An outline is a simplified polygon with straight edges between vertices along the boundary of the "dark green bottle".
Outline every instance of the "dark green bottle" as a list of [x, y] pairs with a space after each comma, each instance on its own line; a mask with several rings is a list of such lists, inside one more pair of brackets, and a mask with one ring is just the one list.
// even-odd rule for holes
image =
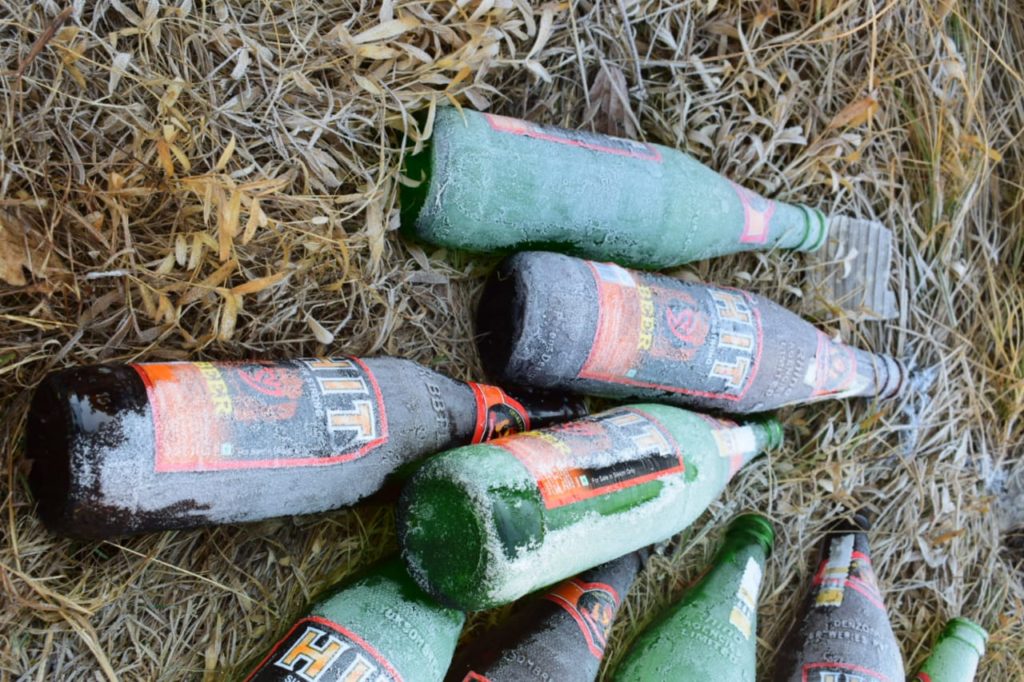
[[534, 598], [511, 618], [496, 628], [479, 636], [463, 650], [458, 652], [446, 678], [448, 682], [468, 682], [486, 680], [490, 682], [516, 682], [533, 679], [563, 682], [592, 682], [596, 679], [605, 650], [608, 635], [622, 602], [644, 563], [645, 552], [634, 552], [594, 568], [559, 584], [545, 593]]
[[689, 526], [719, 495], [736, 472], [758, 454], [781, 443], [781, 427], [774, 418], [737, 424], [665, 405], [643, 404], [614, 408], [590, 418], [449, 451], [428, 460], [404, 487], [398, 510], [399, 539], [411, 574], [426, 591], [451, 607], [476, 611], [505, 603], [624, 554], [665, 539]]
[[737, 682], [755, 682], [757, 603], [767, 558], [771, 550], [774, 534], [770, 522], [762, 515], [748, 514], [737, 517], [730, 525], [723, 545], [706, 573], [667, 614], [641, 634], [615, 673], [615, 682], [646, 682], [651, 680]]
[[298, 620], [246, 678], [246, 682], [441, 682], [449, 665], [465, 618], [463, 613], [440, 606], [414, 584], [399, 561], [392, 560], [360, 578], [346, 583], [330, 596], [314, 605], [307, 614]]
[[437, 111], [432, 138], [423, 152], [409, 159], [405, 173], [412, 182], [401, 187], [402, 225], [408, 234], [439, 245], [474, 251], [489, 251], [541, 246], [653, 270], [742, 250], [782, 248], [812, 250], [823, 244], [827, 229], [823, 214], [816, 209], [769, 200], [728, 180], [686, 154], [667, 147], [581, 131], [568, 130], [475, 111], [442, 108]]
[[930, 654], [914, 678], [918, 682], [970, 682], [974, 679], [980, 658], [984, 655], [988, 634], [984, 629], [967, 618], [959, 617], [948, 622]]

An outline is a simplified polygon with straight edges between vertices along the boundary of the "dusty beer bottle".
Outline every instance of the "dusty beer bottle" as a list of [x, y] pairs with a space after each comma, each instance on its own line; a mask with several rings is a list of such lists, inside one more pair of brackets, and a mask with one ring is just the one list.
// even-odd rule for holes
[[510, 383], [626, 399], [653, 400], [736, 413], [760, 412], [791, 404], [855, 396], [876, 396], [882, 400], [900, 393], [905, 382], [905, 367], [889, 356], [867, 352], [834, 341], [795, 314], [759, 296], [736, 289], [686, 282], [660, 275], [627, 270], [617, 265], [591, 262], [548, 252], [523, 252], [505, 259], [487, 281], [477, 312], [478, 343], [485, 369], [491, 377]]
[[596, 679], [605, 650], [608, 634], [622, 602], [644, 563], [646, 552], [633, 552], [564, 581], [531, 602], [505, 623], [479, 636], [463, 650], [458, 652], [446, 678], [447, 682], [516, 682], [533, 679], [563, 682], [592, 682]]
[[930, 654], [913, 679], [917, 682], [973, 682], [980, 659], [984, 654], [988, 637], [987, 632], [977, 624], [967, 618], [959, 617], [948, 622]]
[[652, 680], [738, 682], [755, 682], [757, 604], [766, 561], [771, 551], [774, 535], [770, 522], [761, 515], [747, 514], [736, 517], [728, 528], [723, 545], [706, 573], [667, 613], [641, 634], [615, 672], [615, 682], [646, 682]]
[[543, 245], [590, 258], [607, 259], [637, 267], [657, 269], [738, 251], [781, 248], [811, 251], [823, 244], [827, 229], [824, 214], [812, 208], [769, 200], [732, 182], [682, 152], [662, 146], [581, 131], [568, 130], [475, 111], [438, 108], [431, 138], [423, 152], [409, 158], [405, 172], [410, 181], [401, 187], [402, 223], [405, 233], [444, 246], [479, 252]]
[[664, 405], [644, 404], [615, 408], [589, 418], [478, 445], [462, 447], [431, 458], [419, 468], [404, 487], [398, 507], [399, 540], [412, 575], [425, 590], [445, 604], [465, 610], [477, 610], [510, 602], [532, 591], [622, 555], [667, 538], [688, 526], [715, 500], [735, 473], [760, 452], [781, 444], [781, 425], [771, 417], [739, 425]]
[[208, 524], [252, 521], [277, 516], [319, 512], [350, 504], [378, 489], [391, 471], [422, 456], [451, 447], [580, 415], [581, 404], [560, 398], [520, 396], [518, 401], [494, 386], [460, 383], [403, 358], [341, 358], [274, 362], [185, 362], [79, 367], [52, 374], [38, 387], [30, 410], [27, 434], [28, 457], [34, 460], [29, 480], [42, 518], [53, 530], [74, 536], [94, 538]]
[[843, 520], [821, 542], [818, 565], [809, 590], [803, 601], [798, 619], [786, 637], [779, 652], [774, 675], [775, 682], [892, 682], [904, 679], [905, 675], [901, 656], [872, 567], [866, 533], [870, 526], [865, 516], [856, 513], [851, 521]]
[[244, 680], [249, 682], [441, 682], [449, 665], [465, 618], [463, 613], [440, 606], [420, 590], [407, 575], [400, 561], [392, 560], [360, 578], [345, 583], [331, 595], [313, 605], [306, 615], [297, 620]]

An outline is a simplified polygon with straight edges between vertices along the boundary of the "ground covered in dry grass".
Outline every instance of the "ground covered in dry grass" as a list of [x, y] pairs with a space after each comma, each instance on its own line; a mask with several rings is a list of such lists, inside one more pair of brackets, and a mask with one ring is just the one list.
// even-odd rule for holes
[[[4, 455], [0, 560], [0, 679], [218, 679], [266, 647], [313, 593], [393, 547], [390, 509], [370, 506], [326, 515], [89, 544], [49, 536], [33, 515], [22, 448], [24, 414], [31, 389], [45, 373], [68, 364], [165, 358], [285, 357], [321, 353], [396, 354], [422, 361], [459, 378], [479, 377], [469, 322], [473, 297], [493, 260], [413, 246], [397, 238], [396, 188], [403, 151], [425, 135], [411, 117], [418, 110], [453, 103], [551, 123], [623, 134], [682, 148], [731, 178], [770, 195], [887, 223], [896, 235], [900, 318], [891, 323], [822, 320], [849, 341], [907, 358], [925, 377], [918, 394], [897, 405], [833, 404], [786, 411], [788, 446], [746, 470], [698, 526], [652, 563], [615, 630], [609, 659], [695, 575], [718, 541], [720, 524], [740, 509], [761, 509], [777, 521], [780, 535], [761, 606], [761, 667], [766, 671], [793, 614], [818, 532], [845, 505], [864, 504], [876, 513], [875, 563], [909, 668], [915, 666], [946, 618], [962, 614], [978, 620], [993, 633], [981, 679], [1024, 679], [1024, 541], [1007, 518], [1016, 480], [1024, 485], [1024, 241], [1023, 237], [1024, 12], [1014, 0], [920, 2], [615, 0], [532, 5], [523, 0], [400, 2], [186, 0], [0, 1], [0, 437]], [[685, 269], [711, 281], [750, 288], [798, 310], [805, 278], [802, 258], [781, 253], [720, 259]]]

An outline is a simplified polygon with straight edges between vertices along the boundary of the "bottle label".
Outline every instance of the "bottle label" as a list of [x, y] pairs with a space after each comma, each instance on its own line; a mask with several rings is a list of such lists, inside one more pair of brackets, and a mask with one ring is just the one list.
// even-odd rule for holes
[[733, 476], [738, 470], [758, 452], [757, 440], [754, 428], [750, 426], [742, 426], [731, 420], [713, 417], [698, 413], [694, 413], [711, 426], [710, 433], [715, 443], [719, 456], [728, 459], [730, 468], [729, 477]]
[[562, 583], [549, 593], [545, 594], [544, 598], [555, 603], [566, 611], [578, 625], [586, 641], [590, 653], [599, 660], [603, 657], [609, 632], [620, 602], [619, 593], [612, 587], [603, 583], [592, 583], [573, 578]]
[[617, 408], [601, 414], [547, 429], [496, 440], [490, 443], [510, 452], [528, 469], [538, 484], [543, 501], [549, 510], [635, 486], [684, 471], [684, 461], [679, 447], [669, 431], [654, 419], [632, 408]]
[[153, 414], [157, 472], [189, 472], [229, 469], [275, 468], [324, 465], [353, 460], [364, 456], [388, 441], [388, 425], [380, 389], [370, 369], [356, 357], [279, 363], [257, 362], [137, 364], [133, 366], [144, 382]]
[[806, 663], [802, 668], [802, 682], [899, 682], [892, 679], [883, 674], [858, 665], [832, 662]]
[[869, 378], [859, 374], [856, 354], [853, 348], [832, 340], [825, 334], [818, 330], [815, 359], [808, 366], [803, 382], [812, 388], [812, 397], [831, 397], [835, 398], [862, 394], [870, 382]]
[[749, 295], [742, 291], [715, 287], [688, 287], [682, 283], [630, 271], [613, 264], [588, 263], [596, 283], [599, 300], [598, 324], [590, 353], [578, 377], [709, 398], [738, 401], [745, 396], [758, 372], [761, 357], [762, 333], [760, 314]]
[[469, 382], [476, 402], [476, 422], [472, 442], [478, 443], [500, 437], [530, 430], [530, 420], [527, 410], [518, 402], [499, 388], [494, 386]]
[[342, 626], [324, 618], [311, 616], [299, 620], [287, 634], [274, 647], [256, 669], [246, 678], [245, 682], [402, 682], [402, 677], [378, 651], [364, 640]]
[[730, 622], [741, 634], [746, 640], [750, 639], [753, 629], [753, 624], [756, 614], [756, 606], [762, 578], [762, 571], [760, 566], [753, 558], [748, 557], [735, 598], [734, 605], [730, 615]]
[[885, 607], [875, 576], [870, 559], [867, 555], [854, 550], [854, 535], [848, 534], [833, 539], [829, 546], [828, 556], [823, 560], [814, 577], [812, 583], [817, 590], [814, 606], [841, 606], [847, 589], [853, 590], [863, 597], [873, 606], [884, 611]]
[[740, 243], [765, 244], [768, 238], [770, 221], [776, 209], [777, 203], [745, 188], [736, 183], [730, 181], [744, 210], [744, 224], [740, 239]]
[[539, 124], [514, 118], [490, 114], [484, 115], [491, 128], [497, 132], [527, 137], [542, 141], [571, 146], [583, 149], [659, 163], [662, 163], [662, 155], [657, 147], [627, 139], [599, 134], [587, 131], [573, 130]]

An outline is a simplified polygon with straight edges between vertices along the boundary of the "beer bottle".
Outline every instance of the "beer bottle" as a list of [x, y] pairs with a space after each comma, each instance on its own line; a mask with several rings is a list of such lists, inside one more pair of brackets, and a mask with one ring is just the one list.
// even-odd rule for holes
[[581, 131], [568, 130], [491, 114], [443, 107], [437, 111], [431, 139], [422, 153], [410, 157], [404, 173], [410, 180], [401, 187], [401, 219], [405, 233], [435, 244], [473, 251], [491, 251], [543, 244], [554, 250], [567, 250], [583, 257], [611, 260], [641, 268], [658, 269], [733, 252], [782, 248], [810, 251], [823, 245], [827, 230], [824, 214], [813, 208], [769, 200], [721, 176], [684, 153], [665, 147]]
[[870, 526], [865, 516], [856, 513], [851, 521], [842, 521], [822, 540], [817, 570], [801, 608], [799, 619], [790, 630], [779, 652], [774, 679], [778, 682], [892, 682], [904, 679], [904, 669], [901, 656], [871, 564], [866, 533]]
[[500, 605], [616, 557], [668, 538], [688, 526], [715, 500], [738, 469], [762, 451], [781, 444], [781, 425], [771, 418], [739, 425], [664, 405], [644, 404], [613, 408], [594, 417], [450, 451], [427, 460], [403, 488], [398, 509], [399, 540], [412, 575], [427, 592], [447, 605], [469, 611]]
[[630, 649], [615, 675], [616, 682], [645, 682], [652, 680], [738, 682], [754, 682], [756, 658], [756, 621], [757, 603], [766, 560], [770, 553], [774, 535], [770, 522], [761, 515], [747, 514], [736, 518], [729, 527], [723, 544], [707, 573], [661, 618], [644, 632]]
[[412, 582], [398, 559], [383, 564], [376, 570], [348, 583], [312, 607], [307, 614], [296, 621], [248, 676], [246, 682], [441, 682], [449, 665], [465, 618], [463, 613], [437, 605]]
[[507, 258], [489, 278], [479, 305], [476, 323], [483, 366], [491, 376], [510, 383], [626, 399], [652, 400], [737, 413], [765, 411], [791, 404], [854, 396], [893, 397], [905, 384], [905, 367], [888, 356], [866, 352], [834, 341], [795, 314], [759, 296], [736, 289], [700, 284], [545, 252], [523, 252]]
[[386, 476], [399, 466], [439, 450], [582, 415], [581, 403], [520, 394], [518, 401], [494, 386], [457, 382], [413, 362], [395, 358], [342, 358], [271, 362], [186, 362], [77, 367], [49, 375], [38, 388], [29, 412], [27, 454], [34, 462], [29, 479], [43, 520], [56, 532], [91, 538], [324, 511], [351, 504], [380, 488]]
[[915, 682], [973, 682], [980, 658], [984, 655], [988, 636], [985, 630], [967, 618], [959, 617], [948, 622], [934, 648], [914, 678]]
[[516, 682], [533, 679], [567, 682], [593, 682], [596, 678], [604, 653], [609, 631], [623, 599], [644, 563], [645, 553], [633, 552], [567, 580], [535, 599], [501, 626], [478, 637], [462, 651], [458, 652], [446, 679], [450, 682]]

